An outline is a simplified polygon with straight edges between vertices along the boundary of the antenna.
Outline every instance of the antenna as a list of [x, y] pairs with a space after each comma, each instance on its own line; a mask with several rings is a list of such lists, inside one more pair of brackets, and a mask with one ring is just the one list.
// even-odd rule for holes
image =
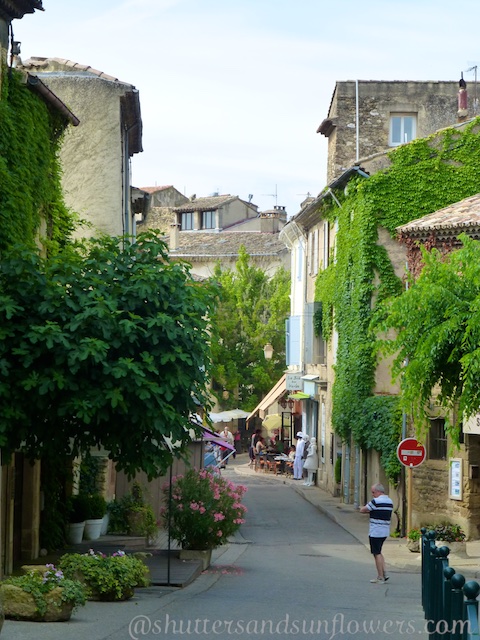
[[262, 194], [260, 195], [274, 197], [275, 199], [275, 205], [277, 205], [277, 184], [275, 184], [275, 193], [273, 194]]
[[[477, 114], [478, 108], [477, 87], [477, 65], [473, 65], [465, 71], [467, 73], [473, 71], [474, 71], [474, 91], [473, 110], [475, 116]], [[463, 79], [463, 75], [462, 73], [462, 77]]]

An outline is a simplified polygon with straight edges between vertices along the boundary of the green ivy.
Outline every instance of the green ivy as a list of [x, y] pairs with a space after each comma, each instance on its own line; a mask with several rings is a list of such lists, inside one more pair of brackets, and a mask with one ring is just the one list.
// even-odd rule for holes
[[322, 303], [321, 317], [316, 318], [316, 329], [321, 329], [326, 339], [331, 339], [334, 325], [338, 332], [338, 347], [332, 398], [332, 424], [335, 432], [345, 441], [352, 436], [360, 446], [380, 450], [383, 465], [389, 479], [395, 480], [399, 470], [395, 453], [401, 431], [401, 414], [393, 398], [373, 396], [376, 365], [375, 345], [376, 337], [370, 329], [372, 314], [379, 302], [402, 292], [402, 283], [395, 273], [386, 249], [378, 244], [378, 229], [384, 227], [394, 238], [396, 227], [477, 193], [480, 182], [480, 119], [477, 118], [462, 129], [455, 127], [400, 147], [389, 153], [390, 167], [367, 178], [356, 178], [350, 181], [348, 188], [335, 194], [340, 206], [332, 203], [332, 198], [325, 198], [320, 205], [319, 214], [325, 219], [338, 222], [335, 260], [317, 277], [315, 300]]
[[35, 93], [28, 88], [19, 72], [3, 72], [0, 100], [0, 252], [15, 242], [33, 244], [43, 218], [46, 222], [46, 235], [52, 247], [64, 245], [69, 239], [77, 217], [65, 207], [61, 188], [61, 170], [58, 154], [66, 124], [64, 117], [50, 107]]

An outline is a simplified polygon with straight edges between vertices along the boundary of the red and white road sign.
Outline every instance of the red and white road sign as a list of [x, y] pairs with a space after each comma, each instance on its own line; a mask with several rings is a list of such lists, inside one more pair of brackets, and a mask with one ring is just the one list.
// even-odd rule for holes
[[400, 442], [397, 448], [397, 456], [402, 465], [408, 467], [415, 467], [421, 464], [425, 459], [425, 447], [414, 438], [406, 438]]

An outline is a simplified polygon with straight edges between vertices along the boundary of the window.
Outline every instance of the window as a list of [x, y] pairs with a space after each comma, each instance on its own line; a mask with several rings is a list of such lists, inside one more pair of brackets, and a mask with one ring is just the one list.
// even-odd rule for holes
[[205, 229], [214, 229], [215, 227], [215, 212], [213, 211], [205, 211], [202, 215], [202, 228]]
[[182, 213], [181, 225], [181, 229], [184, 230], [192, 230], [193, 228], [193, 214], [192, 212], [188, 212], [186, 213]]
[[397, 146], [404, 143], [409, 142], [416, 137], [416, 116], [413, 114], [396, 114], [391, 116], [390, 121], [390, 138], [389, 142], [390, 146]]
[[430, 422], [431, 425], [428, 437], [428, 458], [434, 460], [447, 460], [447, 438], [445, 430], [445, 421], [442, 417], [436, 419], [431, 419]]

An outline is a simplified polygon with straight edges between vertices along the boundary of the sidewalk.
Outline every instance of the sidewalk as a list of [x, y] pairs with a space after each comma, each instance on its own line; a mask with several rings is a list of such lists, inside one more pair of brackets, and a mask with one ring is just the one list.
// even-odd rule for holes
[[[336, 498], [320, 488], [315, 486], [311, 487], [304, 486], [302, 481], [295, 481], [291, 477], [260, 471], [255, 472], [241, 454], [233, 463], [232, 467], [238, 475], [252, 475], [265, 477], [284, 484], [293, 485], [295, 491], [316, 507], [320, 511], [348, 532], [368, 549], [368, 515], [359, 513], [352, 505], [343, 503], [340, 498]], [[387, 565], [400, 570], [421, 571], [421, 553], [411, 553], [406, 545], [406, 539], [388, 538], [384, 545], [384, 553]], [[465, 556], [453, 554], [449, 557], [449, 565], [468, 579], [475, 579], [480, 578], [480, 540], [467, 541], [466, 546], [467, 551]]]

